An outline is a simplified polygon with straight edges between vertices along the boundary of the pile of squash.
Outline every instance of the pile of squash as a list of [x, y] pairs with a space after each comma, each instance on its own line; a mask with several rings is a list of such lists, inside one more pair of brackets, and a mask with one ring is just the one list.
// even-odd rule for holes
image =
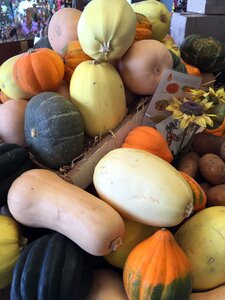
[[[165, 6], [157, 0], [148, 0], [130, 5], [127, 0], [91, 0], [82, 11], [72, 8], [64, 8], [54, 14], [49, 24], [48, 37], [26, 53], [14, 56], [0, 66], [0, 83], [1, 93], [0, 118], [0, 218], [0, 295], [8, 288], [11, 299], [33, 300], [38, 299], [98, 300], [109, 299], [125, 300], [224, 299], [225, 290], [224, 255], [225, 217], [225, 189], [225, 137], [220, 133], [212, 131], [196, 135], [190, 152], [177, 165], [173, 165], [173, 156], [162, 134], [153, 127], [139, 126], [129, 132], [120, 148], [111, 151], [100, 159], [95, 168], [92, 185], [85, 190], [72, 184], [59, 174], [60, 169], [80, 157], [90, 142], [100, 139], [116, 128], [129, 112], [130, 96], [137, 101], [141, 97], [153, 94], [165, 69], [170, 68], [200, 76], [204, 72], [218, 72], [221, 58], [224, 54], [222, 47], [214, 68], [204, 68], [194, 60], [184, 60], [193, 39], [178, 49], [168, 37], [171, 16]], [[208, 139], [214, 139], [217, 147], [213, 154]], [[199, 140], [203, 135], [204, 144], [199, 146]]]

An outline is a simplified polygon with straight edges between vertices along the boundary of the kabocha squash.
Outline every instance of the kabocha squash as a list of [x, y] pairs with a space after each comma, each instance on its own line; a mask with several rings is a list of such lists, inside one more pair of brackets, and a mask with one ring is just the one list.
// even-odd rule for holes
[[173, 61], [169, 51], [161, 42], [154, 40], [150, 39], [148, 40], [141, 40], [133, 43], [126, 53], [119, 61], [119, 72], [125, 85], [130, 91], [139, 95], [148, 95], [154, 93], [162, 76], [164, 70], [168, 68], [172, 70]]
[[21, 254], [14, 269], [10, 293], [11, 300], [20, 299], [26, 300], [43, 299], [51, 299], [60, 300], [65, 299], [82, 300], [86, 299], [92, 280], [92, 265], [90, 257], [83, 250], [70, 240], [64, 236], [58, 233], [54, 233], [45, 235], [31, 243]]
[[192, 190], [193, 194], [193, 212], [197, 212], [205, 208], [206, 206], [207, 199], [206, 194], [196, 180], [187, 174], [181, 171], [180, 172], [180, 173], [187, 181]]
[[24, 121], [25, 111], [28, 101], [24, 100], [18, 100], [13, 100], [5, 102], [4, 104], [0, 106], [0, 138], [6, 143], [14, 143], [24, 147], [26, 144], [24, 134]]
[[128, 49], [132, 43], [134, 39], [136, 31], [136, 19], [135, 14], [129, 3], [125, 0], [110, 1], [106, 0], [91, 0], [85, 7], [79, 20], [77, 28], [79, 41], [84, 52], [89, 56], [97, 60], [111, 60], [120, 58]]
[[88, 60], [92, 59], [91, 58], [83, 52], [83, 51], [78, 40], [74, 41], [72, 41], [68, 43], [68, 44], [63, 51], [63, 56], [65, 67], [65, 79], [68, 84], [76, 67], [82, 62]]
[[175, 239], [188, 257], [191, 263], [193, 279], [193, 290], [198, 291], [206, 291], [225, 283], [225, 275], [224, 271], [225, 265], [225, 245], [224, 241], [225, 231], [225, 206], [213, 206], [215, 207], [206, 208], [196, 214], [189, 219], [179, 228], [175, 234]]
[[24, 172], [33, 168], [36, 167], [29, 157], [29, 153], [27, 149], [21, 147], [15, 144], [6, 143], [2, 143], [0, 146], [0, 206], [6, 205], [7, 201], [7, 194], [10, 187], [14, 180], [20, 175]]
[[140, 1], [136, 3], [132, 3], [131, 5], [134, 11], [142, 14], [146, 16], [152, 26], [152, 39], [156, 39], [157, 40], [162, 41], [164, 37], [168, 34], [170, 26], [170, 20], [171, 18], [170, 13], [166, 6], [166, 5], [159, 1], [153, 0], [148, 0], [146, 1]]
[[109, 205], [95, 196], [76, 186], [67, 182], [51, 171], [42, 169], [27, 171], [14, 181], [8, 193], [8, 203], [9, 209], [13, 216], [17, 220], [22, 224], [32, 227], [46, 228], [54, 230], [68, 237], [86, 251], [94, 255], [105, 255], [116, 249], [121, 243], [124, 233], [124, 222], [118, 213]]
[[129, 300], [134, 300], [138, 299], [143, 300], [155, 299], [160, 300], [189, 300], [192, 289], [192, 279], [190, 263], [188, 259], [183, 251], [176, 242], [171, 232], [163, 228], [159, 230], [149, 238], [138, 244], [130, 253], [126, 261], [123, 272], [123, 280], [126, 292], [128, 296]]
[[41, 92], [54, 91], [57, 89], [63, 78], [64, 74], [64, 64], [62, 58], [54, 51], [50, 49], [44, 48], [37, 49], [31, 49], [27, 52], [22, 54], [16, 61], [13, 67], [13, 73], [14, 79], [19, 86], [28, 93], [35, 95], [41, 93]]
[[116, 267], [123, 269], [126, 260], [129, 254], [134, 247], [140, 242], [154, 234], [159, 228], [157, 227], [150, 226], [140, 223], [135, 222], [128, 219], [123, 219], [125, 224], [125, 234], [122, 245], [115, 251], [105, 256], [104, 257], [107, 262]]
[[111, 151], [102, 158], [97, 164], [94, 171], [93, 182], [96, 190], [101, 199], [107, 202], [112, 206], [124, 217], [144, 224], [156, 226], [173, 226], [178, 224], [192, 212], [193, 202], [193, 197], [191, 189], [185, 180], [173, 166], [159, 157], [155, 155], [139, 149], [123, 148], [119, 148]]
[[0, 290], [7, 286], [11, 283], [13, 271], [13, 269], [20, 254], [20, 246], [19, 242], [20, 238], [19, 229], [19, 225], [13, 218], [6, 216], [0, 215]]
[[189, 34], [183, 41], [180, 46], [180, 50], [182, 59], [187, 63], [196, 67], [200, 69], [200, 71], [207, 72], [218, 72], [222, 71], [225, 67], [225, 44], [214, 38], [210, 37], [206, 37], [199, 34]]
[[3, 92], [5, 96], [11, 99], [29, 99], [33, 96], [32, 95], [19, 86], [14, 78], [13, 74], [13, 70], [15, 63], [18, 59], [22, 57], [22, 54], [11, 57], [0, 66], [0, 88], [2, 92]]
[[66, 7], [59, 10], [55, 12], [51, 19], [49, 23], [48, 32], [48, 38], [52, 48], [58, 53], [61, 54], [63, 49], [68, 43], [72, 41], [77, 40], [78, 36], [77, 35], [77, 25], [80, 18], [82, 12], [80, 10], [73, 8]]
[[73, 74], [70, 83], [70, 92], [71, 100], [78, 108], [83, 118], [86, 134], [92, 137], [105, 135], [111, 130], [112, 130], [124, 119], [126, 112], [126, 103], [125, 92], [122, 80], [115, 68], [109, 62], [100, 62], [92, 60], [88, 60], [79, 64]]
[[52, 49], [51, 45], [49, 41], [48, 36], [44, 36], [38, 40], [33, 46], [34, 49], [43, 48], [47, 48]]
[[136, 31], [134, 39], [136, 41], [144, 39], [150, 39], [152, 35], [152, 26], [151, 24], [145, 15], [139, 13], [135, 13], [136, 19]]
[[173, 156], [164, 137], [163, 136], [158, 130], [152, 127], [144, 126], [138, 126], [133, 129], [133, 130], [129, 132], [121, 146], [123, 148], [130, 148], [141, 149], [147, 151], [160, 157], [170, 163], [172, 161], [173, 157]]
[[31, 152], [39, 162], [51, 168], [56, 169], [62, 166], [70, 164], [74, 158], [80, 154], [84, 146], [84, 130], [82, 118], [74, 104], [59, 94], [52, 92], [47, 92], [45, 93], [41, 93], [33, 97], [29, 102], [26, 108], [24, 127], [26, 143]]

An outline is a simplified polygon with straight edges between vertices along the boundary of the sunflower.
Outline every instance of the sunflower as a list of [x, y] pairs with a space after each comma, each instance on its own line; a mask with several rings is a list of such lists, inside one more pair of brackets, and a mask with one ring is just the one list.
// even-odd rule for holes
[[224, 103], [225, 105], [225, 92], [223, 87], [220, 87], [216, 92], [213, 88], [209, 87], [208, 91], [202, 90], [197, 90], [191, 89], [190, 91], [190, 95], [191, 97], [194, 101], [198, 99], [200, 100], [207, 99], [208, 102], [213, 102], [214, 105], [221, 104], [219, 103]]
[[173, 112], [173, 118], [181, 121], [180, 126], [183, 129], [187, 128], [190, 125], [194, 123], [200, 127], [206, 128], [208, 124], [208, 126], [213, 126], [213, 120], [209, 117], [211, 117], [215, 116], [211, 114], [207, 114], [206, 112], [213, 104], [213, 102], [208, 102], [207, 98], [202, 100], [203, 99], [196, 98], [195, 101], [189, 99], [183, 98], [185, 99], [181, 100], [177, 98], [173, 98], [171, 103], [168, 107], [167, 105], [166, 110]]

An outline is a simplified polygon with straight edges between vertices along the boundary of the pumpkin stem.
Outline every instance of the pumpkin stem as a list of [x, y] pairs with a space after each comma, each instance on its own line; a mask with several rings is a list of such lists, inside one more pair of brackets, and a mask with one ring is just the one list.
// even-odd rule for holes
[[31, 54], [32, 53], [36, 52], [38, 50], [31, 48], [30, 49], [29, 48], [27, 52]]
[[122, 245], [122, 238], [119, 236], [112, 241], [111, 242], [109, 246], [109, 248], [111, 251], [112, 252], [116, 251], [117, 248]]

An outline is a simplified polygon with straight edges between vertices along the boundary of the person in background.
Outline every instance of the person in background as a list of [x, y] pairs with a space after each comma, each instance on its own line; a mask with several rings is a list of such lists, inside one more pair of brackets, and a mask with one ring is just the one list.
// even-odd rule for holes
[[30, 38], [28, 37], [33, 37], [37, 34], [38, 30], [38, 23], [33, 20], [33, 9], [31, 8], [27, 8], [26, 11], [26, 15], [25, 20], [22, 24], [22, 35], [25, 37]]

